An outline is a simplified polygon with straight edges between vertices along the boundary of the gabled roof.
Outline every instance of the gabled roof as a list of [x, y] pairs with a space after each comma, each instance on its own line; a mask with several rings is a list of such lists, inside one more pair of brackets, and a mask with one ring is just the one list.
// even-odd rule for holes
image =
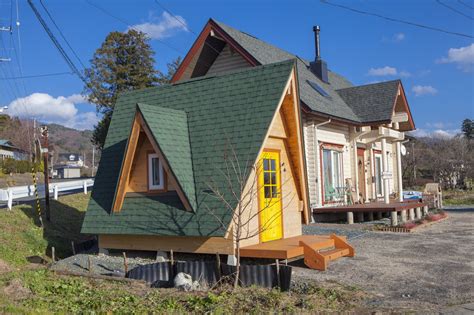
[[400, 80], [394, 80], [379, 83], [357, 86], [336, 90], [336, 91], [348, 105], [349, 103], [355, 112], [357, 112], [358, 116], [361, 121], [373, 122], [378, 121], [387, 121], [391, 120], [395, 101], [396, 100], [401, 82]]
[[0, 139], [0, 146], [14, 148], [16, 148], [12, 143], [10, 140]]
[[[354, 90], [348, 90], [343, 93], [344, 97], [337, 91], [349, 88], [353, 86], [349, 81], [340, 75], [328, 70], [329, 84], [322, 81], [309, 69], [310, 61], [280, 49], [244, 32], [238, 30], [220, 22], [210, 19], [208, 24], [225, 32], [226, 37], [230, 37], [239, 48], [243, 49], [248, 55], [246, 60], [254, 60], [259, 64], [263, 65], [290, 59], [296, 59], [299, 84], [300, 98], [303, 105], [306, 105], [308, 112], [328, 116], [357, 124], [389, 122], [393, 111], [393, 106], [395, 98], [388, 102], [385, 98], [387, 85], [382, 84], [373, 86], [372, 89], [377, 95], [383, 95], [383, 99], [371, 98], [369, 102], [365, 103], [358, 97], [358, 93], [351, 95]], [[330, 97], [324, 96], [311, 86], [312, 81], [320, 86]]]
[[[294, 60], [247, 69], [230, 74], [208, 77], [202, 77], [165, 86], [124, 93], [119, 98], [115, 107], [98, 170], [92, 195], [82, 228], [82, 233], [101, 234], [185, 235], [192, 236], [221, 236], [225, 234], [219, 221], [229, 224], [232, 215], [221, 202], [209, 194], [209, 183], [225, 194], [230, 194], [228, 184], [222, 171], [225, 166], [225, 157], [231, 145], [239, 161], [249, 161], [248, 168], [257, 160], [259, 152], [294, 68]], [[193, 212], [185, 211], [183, 204], [177, 194], [173, 192], [152, 196], [139, 194], [125, 198], [120, 212], [111, 212], [112, 204], [127, 143], [138, 105], [155, 137], [173, 170], [190, 197], [193, 193], [192, 186], [193, 180], [196, 197], [196, 207]], [[190, 154], [192, 165], [176, 165]], [[188, 127], [189, 143], [185, 139], [185, 120]], [[171, 148], [173, 143], [180, 148]], [[188, 172], [192, 166], [192, 175]], [[159, 117], [162, 113], [167, 117]]]
[[178, 182], [192, 208], [197, 209], [195, 185], [190, 144], [189, 139], [187, 116], [186, 112], [182, 110], [177, 110], [160, 106], [153, 106], [145, 104], [138, 104], [138, 108], [142, 114], [144, 120], [151, 132], [155, 141], [159, 147]]

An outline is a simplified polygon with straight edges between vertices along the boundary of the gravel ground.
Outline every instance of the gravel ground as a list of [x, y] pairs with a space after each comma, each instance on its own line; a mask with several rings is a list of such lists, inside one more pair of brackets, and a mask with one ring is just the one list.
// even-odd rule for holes
[[[446, 220], [411, 233], [370, 232], [364, 231], [363, 225], [343, 226], [334, 229], [344, 235], [352, 235], [351, 244], [356, 248], [356, 258], [343, 258], [330, 263], [329, 269], [325, 272], [319, 272], [299, 267], [294, 268], [296, 277], [321, 281], [333, 281], [360, 288], [372, 294], [373, 298], [367, 302], [368, 306], [379, 308], [394, 308], [427, 312], [440, 311], [456, 305], [474, 303], [474, 206], [464, 208], [454, 208], [446, 209], [449, 216]], [[353, 236], [358, 227], [361, 238]]]

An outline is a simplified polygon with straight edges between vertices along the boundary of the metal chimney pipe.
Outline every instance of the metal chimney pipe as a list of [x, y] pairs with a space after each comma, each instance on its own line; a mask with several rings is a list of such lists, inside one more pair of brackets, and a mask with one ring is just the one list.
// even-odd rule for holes
[[320, 32], [320, 26], [318, 25], [314, 26], [313, 27], [313, 31], [315, 34], [315, 60], [319, 60], [321, 59], [320, 52], [320, 40], [319, 36]]

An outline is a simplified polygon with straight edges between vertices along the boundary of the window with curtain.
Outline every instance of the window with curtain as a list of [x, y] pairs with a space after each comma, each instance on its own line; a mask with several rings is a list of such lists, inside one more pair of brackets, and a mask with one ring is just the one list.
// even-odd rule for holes
[[329, 202], [338, 201], [344, 198], [344, 185], [343, 181], [342, 160], [342, 152], [335, 150], [327, 149], [323, 149], [322, 154], [322, 164], [323, 172], [322, 172], [324, 187], [324, 202]]

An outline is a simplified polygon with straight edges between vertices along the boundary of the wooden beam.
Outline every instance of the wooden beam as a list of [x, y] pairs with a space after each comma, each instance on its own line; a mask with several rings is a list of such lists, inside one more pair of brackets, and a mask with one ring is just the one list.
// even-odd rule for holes
[[140, 125], [137, 119], [137, 115], [136, 113], [133, 123], [132, 128], [127, 145], [119, 177], [118, 185], [114, 199], [112, 210], [114, 212], [119, 212], [122, 207], [130, 174], [131, 168], [137, 145], [140, 132]]
[[392, 122], [395, 123], [405, 122], [409, 120], [408, 114], [404, 112], [395, 112], [392, 116]]

